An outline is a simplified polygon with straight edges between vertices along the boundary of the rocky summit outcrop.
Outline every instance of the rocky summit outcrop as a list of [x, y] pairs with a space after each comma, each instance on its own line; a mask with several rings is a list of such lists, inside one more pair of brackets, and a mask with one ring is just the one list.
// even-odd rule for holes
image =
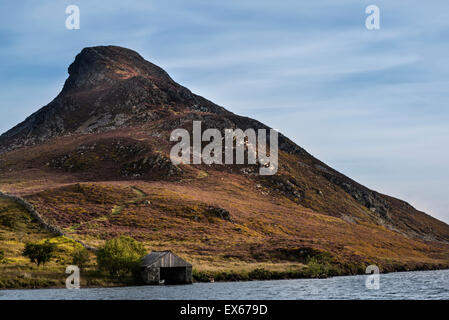
[[[161, 68], [147, 61], [134, 51], [116, 46], [100, 46], [83, 49], [68, 68], [69, 75], [60, 94], [52, 101], [24, 121], [0, 136], [0, 176], [28, 170], [33, 174], [40, 172], [47, 174], [65, 174], [81, 181], [136, 179], [167, 181], [180, 180], [191, 181], [198, 177], [213, 176], [221, 172], [232, 174], [251, 182], [264, 196], [286, 199], [297, 205], [354, 223], [374, 223], [409, 237], [449, 242], [449, 226], [417, 210], [405, 202], [376, 192], [354, 181], [318, 160], [283, 135], [279, 134], [279, 172], [274, 176], [258, 177], [251, 166], [200, 166], [196, 169], [174, 166], [169, 159], [169, 135], [172, 130], [181, 127], [191, 130], [193, 120], [202, 120], [202, 129], [212, 128], [269, 129], [256, 120], [234, 114], [178, 84]], [[220, 209], [213, 212], [223, 220], [231, 221], [229, 212]]]
[[0, 136], [0, 153], [22, 147], [36, 144], [57, 136], [75, 133], [88, 133], [105, 131], [155, 120], [165, 117], [174, 111], [181, 112], [186, 109], [198, 110], [218, 114], [230, 113], [224, 109], [201, 97], [194, 94], [189, 90], [173, 81], [167, 73], [157, 66], [145, 60], [137, 53], [128, 49], [112, 46], [84, 48], [76, 57], [74, 62], [68, 67], [69, 75], [60, 94], [50, 103], [7, 132]]

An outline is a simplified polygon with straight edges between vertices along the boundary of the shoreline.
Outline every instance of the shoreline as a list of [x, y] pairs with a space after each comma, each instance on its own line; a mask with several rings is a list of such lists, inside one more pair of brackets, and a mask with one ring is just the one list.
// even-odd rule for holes
[[[192, 275], [194, 282], [200, 283], [217, 282], [233, 282], [271, 280], [282, 280], [324, 278], [342, 276], [365, 275], [367, 265], [377, 265], [383, 274], [394, 272], [441, 270], [449, 269], [449, 262], [445, 255], [441, 258], [431, 257], [426, 259], [417, 258], [412, 255], [405, 255], [393, 258], [367, 258], [367, 256], [343, 256], [309, 246], [303, 245], [301, 247], [277, 252], [274, 248], [265, 255], [260, 253], [250, 260], [243, 254], [241, 259], [197, 259], [193, 257], [186, 257], [194, 266]], [[17, 231], [13, 228], [4, 238], [16, 240], [17, 248], [9, 253], [5, 268], [0, 264], [0, 290], [43, 289], [65, 288], [65, 268], [71, 261], [71, 252], [77, 247], [93, 248], [80, 241], [61, 235], [62, 231], [55, 233], [56, 228], [42, 220], [32, 205], [18, 197], [7, 195], [0, 192], [0, 199], [6, 199], [5, 210], [16, 219], [23, 216], [27, 219], [34, 218], [40, 224], [39, 228], [43, 227], [58, 237], [51, 238], [62, 250], [58, 259], [48, 267], [35, 269], [29, 262], [24, 263], [20, 254], [24, 241], [17, 239]], [[142, 286], [139, 282], [127, 277], [120, 279], [112, 279], [102, 272], [94, 268], [92, 253], [87, 268], [81, 275], [81, 287], [86, 288], [102, 288], [136, 286]], [[27, 220], [28, 229], [23, 229], [29, 234], [36, 234], [37, 240], [50, 236], [37, 228], [37, 224], [32, 224]]]
[[[370, 275], [365, 273], [358, 273], [356, 274], [340, 274], [322, 277], [303, 277], [281, 278], [277, 278], [277, 277], [261, 279], [262, 278], [253, 278], [242, 280], [230, 280], [198, 281], [194, 280], [192, 284], [201, 283], [223, 283], [244, 282], [267, 281], [273, 281], [311, 279], [327, 279], [339, 277], [348, 277], [353, 276]], [[128, 288], [141, 287], [158, 287], [158, 285], [132, 284], [127, 283], [119, 284], [114, 285], [107, 285], [103, 286], [97, 285], [91, 285], [93, 286], [85, 285], [86, 286], [81, 285], [80, 289], [90, 289], [123, 288], [130, 287]], [[25, 290], [44, 290], [65, 289], [67, 288], [63, 285], [59, 286], [47, 286], [31, 288], [23, 287], [4, 288], [0, 288], [0, 292], [2, 291]], [[410, 270], [402, 270], [381, 272], [380, 275], [396, 273], [420, 272], [435, 271], [440, 271], [449, 270], [449, 266], [442, 268], [425, 268]], [[164, 286], [178, 286], [176, 285], [161, 285]], [[188, 284], [178, 285], [181, 286], [188, 286]], [[70, 289], [73, 290], [78, 290], [76, 289]]]

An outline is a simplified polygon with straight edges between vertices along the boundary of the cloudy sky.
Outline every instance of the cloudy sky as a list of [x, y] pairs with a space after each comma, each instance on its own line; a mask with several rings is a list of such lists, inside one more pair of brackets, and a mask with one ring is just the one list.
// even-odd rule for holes
[[[293, 1], [188, 0], [150, 1], [20, 1], [2, 0], [0, 7], [0, 132], [5, 131], [53, 99], [60, 90], [67, 75], [67, 68], [82, 47], [113, 44], [134, 49], [148, 60], [161, 66], [179, 83], [236, 113], [252, 117], [278, 129], [321, 160], [372, 189], [398, 197], [444, 221], [449, 222], [449, 92], [448, 88], [449, 62], [449, 4], [448, 0], [422, 1], [347, 0]], [[81, 30], [67, 30], [65, 8], [72, 4], [78, 5], [81, 12]], [[367, 30], [365, 26], [365, 8], [372, 3], [380, 8], [380, 30]]]

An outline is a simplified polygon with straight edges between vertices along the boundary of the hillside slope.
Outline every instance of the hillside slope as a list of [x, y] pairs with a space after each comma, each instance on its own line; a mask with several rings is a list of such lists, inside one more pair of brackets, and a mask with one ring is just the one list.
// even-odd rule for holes
[[375, 262], [390, 270], [405, 268], [441, 267], [449, 265], [449, 226], [414, 208], [405, 202], [371, 190], [336, 171], [312, 156], [283, 135], [279, 135], [279, 170], [275, 176], [258, 176], [257, 165], [173, 165], [168, 157], [172, 144], [169, 139], [172, 130], [182, 127], [192, 132], [192, 121], [202, 120], [202, 129], [217, 128], [263, 129], [269, 128], [256, 120], [236, 115], [195, 94], [173, 81], [165, 71], [145, 60], [135, 52], [124, 48], [109, 46], [84, 48], [69, 68], [69, 76], [62, 91], [54, 100], [0, 137], [0, 190], [24, 196], [35, 205], [43, 216], [75, 238], [96, 246], [106, 239], [121, 234], [128, 234], [145, 242], [150, 248], [171, 249], [200, 264], [283, 262], [304, 263], [297, 250], [308, 248], [326, 251], [337, 261], [359, 266]]

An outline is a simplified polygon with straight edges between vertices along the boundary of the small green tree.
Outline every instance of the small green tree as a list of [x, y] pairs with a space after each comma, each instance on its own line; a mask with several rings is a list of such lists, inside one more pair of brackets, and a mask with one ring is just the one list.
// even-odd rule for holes
[[30, 242], [26, 243], [25, 247], [22, 253], [22, 255], [29, 258], [31, 262], [37, 263], [37, 266], [43, 265], [51, 260], [54, 256], [56, 245], [52, 243], [47, 239], [44, 243], [32, 243]]
[[97, 263], [100, 270], [106, 271], [114, 278], [121, 278], [131, 273], [135, 274], [135, 272], [140, 266], [141, 260], [146, 253], [146, 249], [144, 248], [143, 244], [130, 237], [124, 236], [106, 241], [105, 245], [97, 251]]
[[77, 266], [82, 270], [86, 267], [88, 262], [89, 262], [89, 253], [87, 249], [83, 248], [79, 248], [74, 251], [72, 257], [72, 264]]

